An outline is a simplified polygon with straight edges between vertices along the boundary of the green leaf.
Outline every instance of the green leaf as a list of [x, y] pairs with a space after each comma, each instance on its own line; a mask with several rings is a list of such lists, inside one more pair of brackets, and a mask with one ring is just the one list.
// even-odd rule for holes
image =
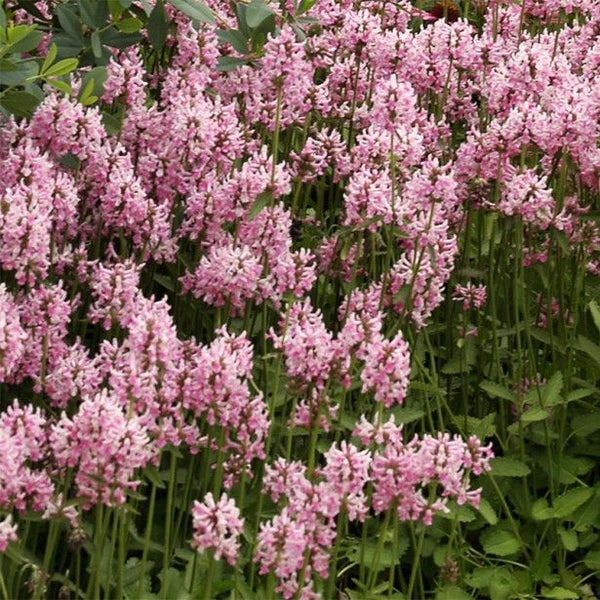
[[583, 351], [599, 365], [600, 365], [600, 347], [587, 338], [581, 335], [579, 335], [575, 344], [576, 348]]
[[35, 95], [22, 91], [15, 91], [13, 92], [9, 92], [3, 95], [0, 100], [0, 104], [11, 113], [17, 116], [30, 117], [37, 107], [40, 101]]
[[581, 388], [572, 391], [567, 395], [566, 400], [567, 402], [571, 402], [575, 401], [591, 396], [594, 392], [590, 389]]
[[135, 33], [141, 30], [143, 24], [141, 20], [132, 16], [131, 18], [127, 18], [117, 22], [116, 26], [121, 32], [126, 33]]
[[85, 104], [82, 99], [84, 91], [88, 88], [90, 81], [94, 84], [89, 92], [89, 96], [85, 96], [86, 98], [92, 96], [101, 97], [104, 91], [104, 83], [107, 77], [107, 69], [103, 65], [92, 69], [83, 75], [81, 85], [81, 91], [79, 95], [79, 100]]
[[6, 14], [5, 13], [0, 3], [0, 28], [6, 28], [7, 24]]
[[498, 521], [498, 518], [493, 508], [487, 499], [481, 498], [480, 504], [478, 509], [480, 513], [487, 522], [491, 525], [496, 525]]
[[140, 33], [127, 33], [121, 32], [114, 27], [110, 27], [103, 31], [100, 36], [101, 38], [102, 44], [115, 48], [122, 49], [135, 44], [141, 41], [142, 37]]
[[41, 68], [40, 74], [45, 74], [46, 70], [50, 67], [56, 58], [57, 54], [57, 47], [55, 43], [52, 43], [49, 48], [43, 64]]
[[84, 22], [87, 25], [91, 28], [98, 28], [105, 25], [109, 12], [108, 11], [108, 5], [106, 1], [90, 0], [77, 0], [81, 15]]
[[591, 313], [594, 323], [599, 333], [600, 333], [600, 308], [594, 299], [589, 304], [589, 309]]
[[582, 505], [594, 495], [593, 489], [580, 487], [569, 491], [555, 499], [553, 505], [555, 518], [561, 519], [572, 515], [577, 508]]
[[599, 430], [600, 428], [600, 413], [594, 413], [592, 414], [581, 414], [576, 416], [571, 423], [571, 429], [574, 434], [579, 437], [585, 437]]
[[155, 281], [156, 281], [162, 286], [171, 292], [175, 292], [175, 287], [174, 282], [172, 278], [157, 272], [154, 276]]
[[563, 386], [563, 377], [561, 372], [557, 370], [552, 376], [544, 388], [542, 396], [544, 405], [552, 406], [556, 404], [560, 401], [560, 392]]
[[471, 600], [472, 596], [461, 588], [455, 585], [447, 585], [440, 589], [436, 593], [435, 600]]
[[78, 17], [69, 5], [63, 3], [59, 3], [55, 10], [55, 13], [64, 32], [75, 41], [81, 45], [83, 45], [83, 40], [82, 25]]
[[58, 48], [58, 56], [62, 58], [78, 56], [83, 49], [85, 44], [83, 37], [79, 40], [77, 40], [65, 33], [58, 33], [51, 38]]
[[15, 54], [20, 54], [24, 53], [29, 52], [37, 48], [44, 34], [40, 31], [32, 30], [25, 36], [18, 41], [10, 44], [10, 53]]
[[548, 411], [546, 409], [539, 407], [534, 407], [524, 412], [521, 416], [521, 422], [525, 423], [529, 423], [541, 421], [547, 419], [549, 415]]
[[246, 23], [251, 28], [256, 28], [265, 20], [274, 14], [274, 11], [262, 0], [251, 0], [246, 9]]
[[589, 551], [583, 560], [585, 564], [588, 568], [596, 570], [600, 570], [600, 550]]
[[579, 546], [578, 537], [576, 531], [570, 529], [568, 530], [564, 528], [560, 527], [558, 530], [558, 534], [565, 549], [572, 552], [576, 550]]
[[214, 15], [211, 9], [199, 0], [167, 0], [173, 7], [182, 12], [191, 18], [197, 21], [212, 24], [214, 23], [215, 19]]
[[217, 36], [222, 43], [228, 43], [238, 52], [242, 54], [248, 54], [250, 51], [248, 47], [248, 41], [242, 33], [242, 32], [236, 29], [232, 29], [228, 30], [217, 30]]
[[241, 66], [248, 64], [248, 60], [231, 56], [221, 56], [218, 60], [217, 66], [217, 70], [222, 71], [231, 71]]
[[72, 90], [69, 84], [59, 79], [55, 79], [46, 79], [46, 83], [62, 92], [67, 95], [70, 95]]
[[510, 532], [500, 529], [491, 528], [484, 532], [481, 537], [481, 543], [486, 553], [498, 556], [505, 556], [517, 553], [520, 549], [521, 545], [520, 541]]
[[102, 45], [99, 32], [96, 30], [91, 33], [91, 45], [93, 54], [97, 58], [102, 58]]
[[251, 220], [255, 218], [271, 201], [273, 197], [271, 191], [267, 190], [258, 195], [248, 211], [248, 218]]
[[0, 84], [7, 86], [13, 86], [24, 85], [29, 80], [36, 77], [38, 73], [38, 64], [32, 60], [28, 62], [14, 62], [15, 69], [6, 71], [0, 71]]
[[148, 37], [152, 47], [158, 50], [162, 49], [166, 41], [168, 30], [168, 22], [164, 7], [163, 0], [157, 0], [156, 4], [149, 17], [147, 26], [148, 32]]
[[568, 600], [572, 599], [575, 600], [579, 598], [579, 594], [573, 591], [560, 586], [556, 586], [552, 588], [542, 587], [542, 598], [549, 598], [557, 600]]
[[493, 476], [506, 477], [525, 477], [529, 475], [531, 471], [529, 467], [524, 463], [515, 459], [504, 457], [495, 457], [490, 462], [492, 468], [491, 472]]
[[531, 516], [535, 521], [541, 521], [551, 519], [554, 515], [554, 511], [549, 506], [548, 501], [544, 498], [538, 498], [533, 504], [531, 508]]
[[93, 95], [93, 92], [95, 83], [93, 77], [92, 78], [88, 78], [84, 85], [82, 81], [82, 88], [78, 96], [79, 102], [86, 106], [93, 104], [98, 98], [98, 96]]
[[505, 387], [495, 382], [489, 381], [485, 381], [480, 384], [481, 388], [488, 393], [491, 397], [496, 397], [510, 401], [515, 401], [515, 396], [511, 391]]
[[59, 61], [51, 66], [44, 74], [45, 77], [56, 76], [60, 76], [65, 75], [73, 71], [78, 65], [78, 60], [74, 58], [68, 58]]

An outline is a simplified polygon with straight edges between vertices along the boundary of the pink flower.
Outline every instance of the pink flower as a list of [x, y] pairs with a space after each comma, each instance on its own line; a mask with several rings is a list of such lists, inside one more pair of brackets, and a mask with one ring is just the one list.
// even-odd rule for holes
[[0, 554], [6, 551], [9, 543], [12, 542], [17, 541], [17, 525], [12, 523], [12, 515], [8, 514], [0, 523]]
[[192, 511], [194, 535], [191, 545], [200, 552], [210, 549], [214, 551], [216, 560], [224, 556], [230, 565], [234, 565], [238, 556], [240, 545], [238, 538], [243, 531], [244, 519], [240, 517], [240, 512], [233, 499], [228, 498], [226, 494], [222, 495], [220, 500], [215, 502], [212, 493], [207, 493], [202, 503], [195, 501]]

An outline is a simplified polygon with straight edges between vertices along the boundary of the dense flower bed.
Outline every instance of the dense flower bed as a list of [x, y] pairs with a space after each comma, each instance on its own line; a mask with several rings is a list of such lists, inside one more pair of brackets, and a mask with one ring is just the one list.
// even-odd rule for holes
[[40, 68], [26, 79], [0, 78], [0, 389], [0, 597], [172, 598], [398, 598], [527, 597], [576, 598], [591, 595], [600, 568], [599, 403], [600, 241], [597, 219], [600, 202], [600, 4], [594, 0], [436, 2], [323, 0], [234, 2], [183, 0], [23, 3], [5, 0], [1, 23], [6, 73]]

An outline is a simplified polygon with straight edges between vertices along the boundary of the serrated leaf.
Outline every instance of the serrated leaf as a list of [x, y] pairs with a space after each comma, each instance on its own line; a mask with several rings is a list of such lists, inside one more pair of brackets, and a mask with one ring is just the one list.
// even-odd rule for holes
[[534, 520], [539, 521], [551, 519], [554, 515], [554, 511], [550, 507], [547, 500], [544, 498], [538, 498], [533, 504], [531, 508], [531, 516]]
[[563, 377], [561, 372], [557, 370], [552, 376], [544, 388], [542, 396], [544, 405], [552, 406], [556, 404], [560, 401], [560, 395], [563, 385]]
[[251, 0], [246, 9], [246, 23], [251, 28], [256, 28], [264, 21], [271, 16], [275, 14], [273, 10], [262, 0]]
[[546, 409], [539, 407], [533, 407], [526, 411], [521, 415], [521, 422], [526, 423], [531, 423], [541, 421], [547, 419], [549, 415], [548, 411]]
[[472, 596], [461, 588], [455, 585], [447, 585], [440, 589], [436, 593], [435, 600], [472, 600]]
[[153, 48], [159, 50], [163, 48], [167, 37], [168, 29], [168, 23], [163, 1], [164, 0], [157, 0], [148, 20], [147, 28], [148, 30], [148, 38]]
[[571, 402], [579, 400], [588, 397], [594, 393], [593, 390], [581, 388], [581, 389], [574, 390], [569, 393], [566, 398], [566, 402]]
[[490, 464], [492, 468], [491, 472], [493, 476], [508, 477], [525, 477], [530, 474], [531, 470], [526, 464], [518, 460], [505, 457], [496, 457], [491, 460]]
[[562, 527], [558, 529], [558, 533], [562, 543], [565, 549], [569, 551], [575, 551], [579, 546], [577, 533], [571, 529], [568, 530]]
[[209, 24], [213, 24], [215, 20], [212, 10], [205, 4], [199, 0], [167, 0], [173, 7], [195, 20]]
[[498, 521], [498, 517], [495, 511], [492, 506], [487, 499], [481, 497], [480, 504], [478, 510], [485, 520], [491, 525], [496, 525]]
[[521, 547], [520, 541], [510, 532], [500, 529], [489, 529], [482, 534], [481, 541], [483, 547], [486, 553], [498, 556], [507, 556], [518, 552]]
[[485, 381], [480, 383], [480, 387], [485, 391], [492, 397], [496, 397], [510, 401], [514, 401], [515, 397], [513, 393], [507, 388], [495, 382], [489, 381]]
[[592, 414], [581, 414], [576, 416], [571, 423], [571, 429], [574, 434], [579, 437], [585, 437], [599, 430], [600, 428], [600, 413], [594, 413]]
[[594, 495], [593, 489], [589, 488], [576, 488], [567, 492], [555, 499], [553, 505], [555, 518], [561, 519], [572, 515], [574, 511], [582, 505]]

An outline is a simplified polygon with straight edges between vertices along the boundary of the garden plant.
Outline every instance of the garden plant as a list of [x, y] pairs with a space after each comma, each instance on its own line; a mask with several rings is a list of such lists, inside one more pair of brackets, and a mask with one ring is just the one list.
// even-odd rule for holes
[[598, 598], [600, 580], [600, 1], [591, 0], [0, 0], [0, 599], [306, 600]]

